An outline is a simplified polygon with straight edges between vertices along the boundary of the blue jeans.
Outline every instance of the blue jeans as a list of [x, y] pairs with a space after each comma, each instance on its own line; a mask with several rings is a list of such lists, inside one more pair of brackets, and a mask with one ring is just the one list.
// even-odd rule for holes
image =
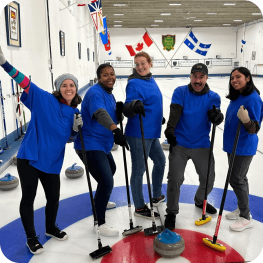
[[[144, 199], [142, 186], [143, 184], [143, 175], [146, 169], [145, 166], [145, 162], [143, 154], [143, 149], [142, 140], [143, 139], [129, 136], [125, 136], [130, 147], [131, 158], [132, 162], [132, 172], [130, 181], [132, 194], [135, 208], [139, 208], [143, 207], [145, 203]], [[145, 145], [147, 158], [150, 157], [154, 164], [152, 172], [152, 192], [153, 190], [152, 197], [154, 198], [158, 198], [161, 196], [162, 182], [164, 174], [165, 164], [165, 156], [164, 154], [158, 138], [156, 139], [145, 139]]]
[[[86, 151], [87, 162], [89, 171], [92, 176], [98, 183], [94, 199], [95, 203], [95, 207], [97, 215], [98, 221], [98, 225], [101, 225], [105, 223], [105, 215], [107, 204], [111, 195], [114, 184], [113, 176], [114, 176], [116, 170], [116, 166], [111, 152], [107, 154], [103, 151], [95, 150], [90, 151]], [[82, 151], [76, 149], [76, 152], [82, 161], [83, 161]]]

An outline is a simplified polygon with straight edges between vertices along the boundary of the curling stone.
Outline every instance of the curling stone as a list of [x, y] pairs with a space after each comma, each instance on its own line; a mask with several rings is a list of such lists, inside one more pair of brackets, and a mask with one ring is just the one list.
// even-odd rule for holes
[[73, 178], [73, 179], [81, 177], [84, 173], [84, 169], [82, 167], [78, 166], [75, 165], [78, 163], [74, 163], [72, 166], [67, 168], [65, 172], [65, 175], [69, 178]]
[[16, 166], [17, 162], [17, 156], [14, 156], [13, 158], [13, 162]]
[[185, 243], [183, 237], [178, 234], [169, 230], [170, 229], [165, 229], [164, 231], [159, 234], [155, 237], [153, 242], [154, 246], [154, 250], [161, 256], [167, 258], [172, 258], [178, 256], [184, 251], [185, 247]]
[[4, 176], [5, 177], [0, 178], [0, 189], [3, 190], [11, 190], [17, 187], [19, 183], [19, 181], [17, 177], [13, 176], [12, 177], [9, 173]]
[[112, 148], [111, 151], [114, 151], [118, 149], [118, 145], [114, 143]]
[[168, 144], [167, 139], [162, 143], [161, 144], [162, 148], [165, 150], [169, 150], [170, 144]]

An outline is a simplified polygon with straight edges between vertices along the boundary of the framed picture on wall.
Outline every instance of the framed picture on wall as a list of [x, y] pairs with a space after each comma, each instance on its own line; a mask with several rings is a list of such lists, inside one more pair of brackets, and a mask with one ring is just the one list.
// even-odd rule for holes
[[5, 6], [5, 11], [6, 29], [7, 41], [7, 45], [19, 47], [21, 47], [21, 33], [20, 14], [20, 4], [14, 1]]
[[60, 42], [60, 52], [61, 56], [65, 56], [65, 33], [62, 31], [59, 32]]
[[87, 48], [87, 58], [89, 62], [90, 59], [89, 48]]
[[78, 42], [78, 56], [80, 60], [81, 58], [81, 44], [82, 43]]

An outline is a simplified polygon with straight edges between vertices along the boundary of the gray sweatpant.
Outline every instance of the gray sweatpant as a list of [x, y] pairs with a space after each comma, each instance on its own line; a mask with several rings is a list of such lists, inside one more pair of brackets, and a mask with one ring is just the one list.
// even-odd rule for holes
[[[199, 180], [200, 184], [196, 192], [194, 200], [197, 205], [203, 204], [204, 199], [205, 195], [206, 181], [208, 165], [209, 148], [205, 148], [191, 149], [176, 145], [177, 146], [173, 147], [172, 153], [169, 154], [169, 166], [167, 192], [167, 207], [166, 212], [175, 215], [179, 213], [179, 204], [180, 188], [184, 180], [184, 176], [185, 168], [189, 159], [193, 161], [196, 171], [199, 176]], [[212, 156], [209, 179], [208, 184], [207, 195], [212, 191], [215, 178], [214, 163], [214, 157]]]
[[[249, 187], [247, 175], [248, 170], [251, 162], [253, 158], [253, 156], [242, 156], [236, 155], [234, 161], [231, 175], [230, 180], [230, 184], [234, 191], [236, 195], [238, 202], [238, 206], [240, 210], [240, 217], [243, 217], [247, 219], [250, 219], [249, 198]], [[228, 154], [228, 161], [230, 161], [230, 154]]]

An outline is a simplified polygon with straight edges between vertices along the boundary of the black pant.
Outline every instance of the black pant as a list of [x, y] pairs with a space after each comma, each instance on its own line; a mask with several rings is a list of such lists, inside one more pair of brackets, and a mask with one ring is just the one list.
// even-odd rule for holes
[[17, 168], [20, 180], [22, 191], [22, 198], [20, 204], [20, 213], [22, 222], [28, 239], [29, 238], [36, 236], [34, 224], [34, 208], [33, 206], [35, 198], [39, 179], [43, 187], [47, 201], [45, 210], [46, 222], [46, 229], [49, 230], [55, 227], [56, 218], [59, 205], [60, 189], [60, 179], [59, 174], [49, 174], [41, 171], [37, 169], [30, 165], [28, 160], [22, 159], [17, 158]]

